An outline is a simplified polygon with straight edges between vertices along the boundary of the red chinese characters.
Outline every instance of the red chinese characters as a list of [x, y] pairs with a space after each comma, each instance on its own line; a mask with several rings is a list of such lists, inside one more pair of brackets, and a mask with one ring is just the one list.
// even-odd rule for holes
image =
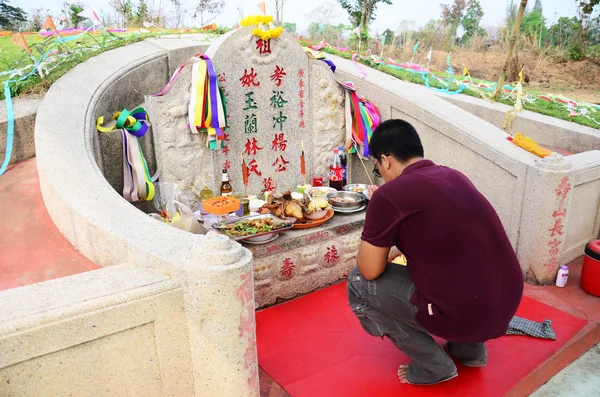
[[304, 75], [304, 70], [300, 68], [297, 74], [299, 78], [299, 83], [298, 81], [299, 88], [298, 95], [300, 99], [299, 106], [299, 119], [300, 117], [299, 126], [301, 128], [305, 128], [306, 126], [304, 119], [304, 107], [305, 103], [304, 100], [305, 95], [304, 88], [305, 84], [303, 79]]
[[252, 67], [250, 73], [248, 73], [247, 69], [244, 69], [244, 74], [240, 79], [242, 86], [243, 87], [260, 86], [260, 82], [258, 81], [257, 80], [257, 74], [254, 70]]
[[225, 170], [229, 170], [231, 167], [231, 165], [229, 160], [225, 160], [224, 164], [223, 165], [223, 169]]
[[256, 49], [258, 49], [260, 55], [269, 54], [271, 53], [271, 43], [270, 39], [266, 40], [258, 39], [256, 42]]
[[256, 155], [258, 151], [262, 150], [262, 148], [258, 146], [258, 142], [257, 142], [256, 138], [252, 138], [252, 142], [250, 139], [247, 139], [247, 143], [245, 145], [245, 152], [249, 155]]
[[249, 170], [248, 173], [254, 173], [258, 176], [262, 176], [262, 172], [258, 170], [258, 165], [255, 159], [253, 159], [248, 165]]
[[293, 276], [294, 270], [296, 266], [292, 261], [290, 258], [285, 258], [280, 273], [282, 277], [286, 278], [290, 278]]
[[273, 179], [270, 177], [263, 179], [263, 190], [260, 192], [263, 193], [267, 191], [271, 191], [275, 190]]
[[271, 81], [274, 81], [276, 86], [279, 87], [281, 86], [283, 81], [283, 77], [287, 75], [284, 70], [284, 69], [278, 66], [276, 66], [276, 68], [274, 72], [270, 77], [271, 77]]
[[563, 177], [561, 181], [556, 187], [555, 192], [559, 200], [557, 209], [553, 211], [552, 216], [554, 222], [553, 226], [548, 229], [550, 233], [550, 239], [547, 244], [549, 248], [548, 253], [550, 257], [544, 265], [545, 266], [554, 269], [558, 268], [559, 260], [560, 247], [563, 242], [564, 241], [560, 238], [565, 234], [563, 220], [567, 213], [567, 209], [565, 207], [565, 201], [569, 192], [571, 191], [572, 187], [568, 177]]
[[279, 150], [281, 151], [285, 151], [287, 147], [287, 141], [284, 136], [284, 133], [281, 133], [277, 134], [276, 132], [274, 140], [272, 142], [272, 150], [275, 151]]
[[272, 165], [275, 167], [275, 170], [277, 173], [282, 172], [287, 170], [286, 165], [289, 164], [289, 161], [286, 161], [281, 154], [275, 161]]
[[244, 358], [244, 367], [247, 369], [256, 362], [256, 352], [254, 344], [254, 335], [255, 315], [253, 298], [253, 293], [252, 276], [248, 274], [242, 274], [241, 277], [242, 282], [239, 287], [236, 288], [235, 293], [237, 298], [243, 309], [240, 315], [238, 329], [240, 338], [248, 338], [248, 344], [245, 351]]
[[569, 181], [568, 177], [564, 177], [561, 181], [559, 185], [557, 186], [556, 191], [557, 196], [563, 197], [561, 198], [565, 201], [567, 195], [571, 189], [571, 185]]
[[338, 262], [340, 258], [337, 249], [334, 244], [332, 246], [327, 248], [327, 252], [324, 257], [325, 262], [330, 265]]

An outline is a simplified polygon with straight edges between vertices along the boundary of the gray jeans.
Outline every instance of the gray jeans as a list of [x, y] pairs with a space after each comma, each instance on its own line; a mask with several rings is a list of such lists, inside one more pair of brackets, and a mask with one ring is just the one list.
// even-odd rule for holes
[[[457, 374], [457, 369], [452, 359], [447, 354], [415, 319], [418, 309], [409, 302], [416, 289], [410, 278], [406, 267], [390, 263], [383, 274], [376, 279], [369, 281], [364, 279], [356, 267], [350, 274], [348, 278], [347, 289], [350, 306], [366, 332], [374, 336], [386, 336], [404, 353], [412, 359], [409, 369], [408, 378], [411, 383], [420, 384], [434, 383]], [[453, 356], [463, 362], [481, 362], [487, 360], [487, 353], [482, 343], [458, 343], [450, 342]]]

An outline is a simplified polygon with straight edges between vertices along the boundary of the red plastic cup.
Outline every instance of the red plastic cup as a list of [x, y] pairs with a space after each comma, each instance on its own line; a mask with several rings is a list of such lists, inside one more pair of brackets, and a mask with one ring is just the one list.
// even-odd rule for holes
[[323, 186], [323, 177], [314, 177], [312, 180], [312, 186], [315, 187], [319, 186]]

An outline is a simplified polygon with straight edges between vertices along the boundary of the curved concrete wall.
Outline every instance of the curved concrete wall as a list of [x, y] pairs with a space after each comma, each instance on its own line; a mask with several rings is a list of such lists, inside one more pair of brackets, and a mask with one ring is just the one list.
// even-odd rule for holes
[[[101, 54], [74, 68], [52, 86], [39, 108], [35, 128], [37, 163], [43, 200], [53, 221], [69, 241], [86, 256], [102, 267], [124, 263], [163, 273], [179, 283], [182, 289], [189, 336], [189, 348], [192, 359], [195, 395], [258, 395], [258, 369], [256, 355], [254, 319], [244, 317], [254, 309], [253, 290], [246, 287], [252, 281], [252, 257], [248, 250], [220, 235], [196, 235], [173, 228], [152, 219], [126, 201], [107, 181], [101, 170], [116, 166], [102, 161], [98, 136], [95, 126], [97, 116], [107, 116], [125, 107], [130, 109], [143, 101], [143, 95], [158, 92], [167, 81], [178, 61], [202, 50], [206, 43], [187, 40], [169, 42], [165, 39], [142, 42]], [[248, 328], [248, 335], [240, 339], [239, 328], [243, 322]], [[121, 156], [112, 160], [120, 167]]]

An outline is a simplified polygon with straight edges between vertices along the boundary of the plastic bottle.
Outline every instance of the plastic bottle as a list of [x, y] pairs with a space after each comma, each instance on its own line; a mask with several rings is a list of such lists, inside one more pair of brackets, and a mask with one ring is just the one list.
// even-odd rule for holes
[[566, 287], [568, 278], [569, 271], [567, 265], [562, 265], [564, 266], [561, 266], [558, 272], [555, 285], [558, 287]]
[[329, 186], [339, 191], [343, 189], [344, 184], [343, 179], [343, 167], [340, 158], [338, 149], [336, 148], [334, 151], [334, 155], [332, 164], [330, 165]]
[[347, 156], [344, 149], [343, 145], [339, 145], [338, 148], [340, 160], [341, 164], [343, 168], [343, 186], [347, 185]]

